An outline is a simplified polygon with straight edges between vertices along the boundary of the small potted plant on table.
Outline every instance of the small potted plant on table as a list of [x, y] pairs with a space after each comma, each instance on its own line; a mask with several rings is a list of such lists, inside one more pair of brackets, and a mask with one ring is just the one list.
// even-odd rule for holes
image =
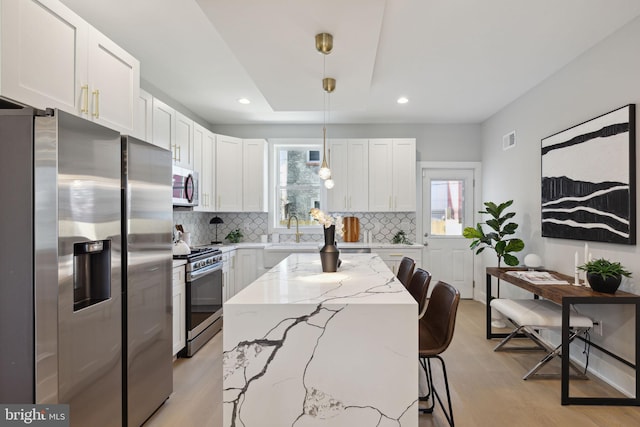
[[622, 276], [631, 277], [631, 272], [627, 271], [619, 262], [612, 262], [603, 258], [590, 261], [578, 267], [578, 269], [586, 272], [588, 282], [594, 291], [613, 294], [621, 284]]

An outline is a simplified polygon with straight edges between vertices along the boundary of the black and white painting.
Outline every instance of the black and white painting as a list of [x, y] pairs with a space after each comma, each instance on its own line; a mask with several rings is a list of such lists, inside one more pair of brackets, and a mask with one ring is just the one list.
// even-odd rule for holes
[[635, 244], [636, 237], [635, 214], [635, 104], [630, 104], [598, 117], [548, 137], [542, 139], [542, 236], [560, 238], [627, 244]]

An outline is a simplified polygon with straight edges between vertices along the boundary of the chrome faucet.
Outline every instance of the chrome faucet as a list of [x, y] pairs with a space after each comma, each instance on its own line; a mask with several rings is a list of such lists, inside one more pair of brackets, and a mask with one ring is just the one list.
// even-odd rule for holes
[[300, 236], [304, 233], [299, 232], [299, 225], [297, 216], [293, 215], [290, 215], [288, 221], [288, 223], [287, 228], [290, 229], [291, 227], [291, 219], [294, 218], [295, 218], [296, 222], [296, 234], [295, 232], [296, 238], [296, 243], [299, 243], [300, 241]]

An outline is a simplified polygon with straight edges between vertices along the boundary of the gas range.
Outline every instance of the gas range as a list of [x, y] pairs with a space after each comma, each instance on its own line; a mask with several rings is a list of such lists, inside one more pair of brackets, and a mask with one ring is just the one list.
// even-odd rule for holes
[[213, 265], [222, 262], [222, 252], [220, 249], [211, 247], [200, 247], [198, 248], [191, 248], [191, 253], [187, 255], [174, 255], [173, 259], [183, 259], [187, 260], [186, 268], [187, 274], [191, 272], [196, 272]]
[[185, 310], [186, 320], [186, 346], [178, 354], [182, 357], [190, 357], [222, 328], [222, 318], [224, 295], [223, 272], [223, 261], [222, 252], [219, 248], [209, 247], [191, 248], [190, 255], [174, 255], [174, 259], [183, 259], [187, 261], [186, 266], [185, 288], [186, 292]]

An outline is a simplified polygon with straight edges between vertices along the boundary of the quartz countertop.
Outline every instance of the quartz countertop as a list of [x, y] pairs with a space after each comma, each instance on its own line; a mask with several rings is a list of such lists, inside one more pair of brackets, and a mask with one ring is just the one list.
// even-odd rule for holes
[[[311, 242], [304, 241], [299, 243], [293, 242], [282, 242], [274, 243], [270, 242], [266, 243], [258, 242], [245, 242], [213, 245], [211, 244], [198, 245], [198, 247], [215, 247], [219, 248], [224, 252], [239, 249], [259, 249], [279, 247], [295, 248], [297, 246], [301, 247], [318, 246], [318, 248], [322, 247], [324, 243], [322, 242]], [[422, 245], [414, 243], [410, 244], [397, 244], [381, 242], [372, 242], [368, 243], [362, 242], [342, 242], [338, 241], [337, 244], [338, 248], [369, 248], [392, 249], [396, 248], [409, 249], [419, 249], [423, 247]]]
[[294, 253], [252, 283], [224, 304], [299, 304], [303, 303], [370, 304], [402, 304], [417, 305], [415, 301], [378, 255], [374, 254], [341, 254], [342, 264], [335, 273], [323, 273], [318, 253]]

